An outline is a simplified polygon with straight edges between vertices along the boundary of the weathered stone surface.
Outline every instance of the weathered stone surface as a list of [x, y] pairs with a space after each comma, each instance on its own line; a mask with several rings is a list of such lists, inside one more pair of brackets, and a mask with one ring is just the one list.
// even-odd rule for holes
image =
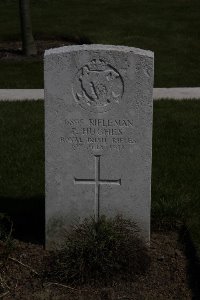
[[46, 247], [51, 247], [54, 242], [58, 243], [62, 242], [63, 230], [75, 222], [81, 222], [84, 218], [93, 216], [97, 219], [99, 215], [113, 216], [120, 214], [137, 222], [145, 239], [149, 242], [150, 230], [151, 161], [152, 147], [152, 115], [153, 73], [153, 53], [139, 49], [120, 46], [88, 45], [80, 45], [47, 50], [45, 54], [45, 148], [46, 180]]

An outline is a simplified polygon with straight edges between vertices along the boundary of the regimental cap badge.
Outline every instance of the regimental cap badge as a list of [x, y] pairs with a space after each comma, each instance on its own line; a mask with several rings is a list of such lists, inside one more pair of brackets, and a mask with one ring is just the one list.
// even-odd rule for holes
[[124, 88], [123, 80], [119, 72], [113, 67], [100, 58], [95, 58], [90, 61], [86, 64], [81, 67], [75, 76], [73, 85], [72, 90], [75, 101], [84, 109], [92, 112], [103, 113], [111, 109], [116, 105], [120, 103], [123, 94]]

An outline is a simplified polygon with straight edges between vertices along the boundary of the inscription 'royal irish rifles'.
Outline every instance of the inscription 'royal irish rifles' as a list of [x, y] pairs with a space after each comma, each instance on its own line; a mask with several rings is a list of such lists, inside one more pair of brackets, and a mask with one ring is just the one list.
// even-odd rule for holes
[[73, 94], [76, 102], [84, 109], [94, 112], [102, 113], [107, 111], [120, 102], [123, 94], [124, 87], [122, 78], [118, 71], [112, 67], [112, 66], [101, 59], [93, 59], [87, 64], [82, 67], [77, 73], [74, 79], [73, 90]]

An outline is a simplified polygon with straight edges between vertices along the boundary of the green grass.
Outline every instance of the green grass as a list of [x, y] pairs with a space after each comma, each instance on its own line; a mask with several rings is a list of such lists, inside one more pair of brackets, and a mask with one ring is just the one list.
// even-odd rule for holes
[[[32, 0], [32, 10], [33, 30], [36, 37], [40, 38], [76, 36], [84, 36], [91, 40], [92, 43], [113, 44], [133, 46], [151, 50], [155, 52], [155, 86], [160, 87], [191, 86], [198, 86], [200, 75], [200, 45], [199, 41], [200, 29], [200, 0], [171, 0], [167, 1], [157, 0], [61, 0]], [[7, 40], [20, 39], [20, 30], [18, 14], [18, 0], [5, 0], [0, 2], [0, 40]], [[41, 65], [34, 61], [28, 66], [34, 70], [38, 69], [39, 76], [36, 82], [33, 75], [27, 81], [24, 69], [16, 68], [13, 76], [11, 70], [15, 68], [14, 62], [10, 61], [8, 69], [3, 68], [1, 72], [6, 77], [8, 77], [7, 81], [0, 82], [0, 88], [8, 87], [13, 88], [17, 87], [26, 88], [41, 88], [43, 85]]]
[[31, 198], [40, 195], [44, 195], [44, 121], [43, 104], [41, 101], [33, 102], [28, 101], [22, 103], [18, 102], [14, 103], [2, 102], [0, 104], [0, 131], [1, 141], [0, 164], [0, 197], [5, 198], [11, 198], [22, 199]]
[[0, 157], [0, 212], [5, 213], [10, 216], [14, 224], [14, 234], [19, 238], [30, 240], [37, 242], [40, 241], [42, 242], [44, 237], [44, 131], [44, 120], [43, 105], [41, 101], [36, 103], [32, 102], [14, 103], [0, 102], [0, 142], [1, 146]]
[[[158, 101], [154, 103], [153, 144], [152, 196], [152, 217], [153, 223], [157, 226], [166, 222], [174, 224], [174, 221], [180, 220], [186, 223], [196, 243], [200, 247], [200, 133], [200, 101], [168, 101]], [[0, 103], [0, 133], [1, 141], [0, 164], [0, 197], [1, 203], [0, 212], [3, 207], [9, 207], [8, 211], [20, 213], [21, 209], [25, 212], [32, 209], [36, 212], [39, 206], [38, 202], [44, 201], [44, 114], [42, 101], [32, 102], [17, 102], [13, 103], [3, 102]]]
[[0, 88], [6, 88], [4, 89], [14, 88], [19, 89], [28, 88], [40, 88], [43, 81], [43, 66], [42, 62], [35, 59], [29, 59], [31, 60], [24, 59], [26, 60], [18, 61], [0, 61]]
[[152, 216], [158, 223], [167, 220], [171, 222], [175, 220], [183, 220], [186, 224], [200, 252], [200, 171], [199, 173], [200, 165], [200, 101], [165, 101], [154, 103], [154, 119], [153, 142], [153, 159], [152, 182]]

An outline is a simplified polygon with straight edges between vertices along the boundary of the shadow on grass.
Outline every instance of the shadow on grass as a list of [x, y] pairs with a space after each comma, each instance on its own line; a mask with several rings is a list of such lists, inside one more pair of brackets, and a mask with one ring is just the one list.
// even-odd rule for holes
[[37, 243], [44, 244], [45, 232], [45, 203], [44, 196], [39, 195], [28, 199], [8, 198], [0, 198], [1, 208], [1, 212], [4, 213], [10, 217], [13, 223], [13, 237], [27, 242]]
[[8, 41], [8, 42], [4, 41], [3, 46], [4, 47], [0, 47], [0, 59], [3, 59], [3, 61], [8, 63], [10, 60], [19, 61], [24, 61], [25, 63], [29, 61], [42, 61], [44, 53], [46, 49], [56, 48], [65, 46], [74, 45], [91, 44], [92, 42], [89, 38], [83, 35], [82, 36], [76, 35], [78, 36], [69, 36], [71, 35], [65, 36], [45, 36], [44, 34], [44, 37], [40, 36], [39, 38], [34, 41], [36, 42], [37, 54], [35, 55], [28, 56], [24, 55], [21, 42], [19, 40], [13, 41], [12, 42]]
[[190, 235], [189, 231], [184, 227], [183, 227], [180, 234], [180, 238], [183, 243], [184, 243], [185, 247], [185, 253], [188, 260], [188, 275], [189, 285], [192, 291], [193, 295], [192, 300], [196, 300], [200, 299], [200, 262], [197, 253], [196, 249]]
[[18, 49], [5, 48], [1, 48], [3, 49], [0, 49], [0, 56], [1, 58], [1, 53], [5, 53], [6, 52], [17, 55], [23, 55], [22, 50]]
[[46, 41], [50, 40], [61, 41], [65, 41], [66, 43], [82, 45], [80, 44], [92, 44], [93, 42], [88, 36], [84, 35], [71, 35], [67, 34], [63, 35], [55, 35], [51, 34], [39, 33], [40, 34], [35, 34], [35, 38], [36, 42], [41, 40]]
[[[59, 36], [49, 35], [51, 36], [45, 35], [38, 35], [35, 40], [36, 44], [36, 45], [39, 49], [39, 53], [43, 52], [50, 47], [59, 47], [59, 43], [61, 44], [60, 47], [62, 47], [64, 42], [67, 45], [75, 45], [92, 44], [92, 43], [91, 39], [86, 36], [82, 35], [82, 36], [78, 35], [74, 36], [70, 35], [63, 36]], [[11, 42], [9, 41], [4, 41], [4, 47], [0, 47], [0, 58], [4, 57], [4, 59], [9, 58], [8, 55], [9, 54], [20, 56], [24, 56], [24, 54], [22, 50], [22, 46], [21, 41], [17, 40], [15, 40]]]

